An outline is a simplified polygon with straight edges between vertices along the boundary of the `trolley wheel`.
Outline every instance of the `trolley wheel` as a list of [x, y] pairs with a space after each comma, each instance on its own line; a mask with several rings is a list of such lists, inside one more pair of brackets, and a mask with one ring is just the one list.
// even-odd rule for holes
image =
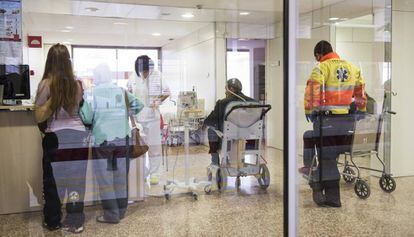
[[225, 189], [226, 188], [227, 178], [225, 174], [224, 173], [223, 169], [219, 168], [218, 170], [217, 168], [216, 179], [217, 187], [219, 191], [221, 191]]
[[237, 176], [236, 181], [235, 179], [235, 184], [236, 188], [240, 188], [241, 184], [241, 180], [240, 176]]
[[356, 179], [354, 176], [356, 175], [355, 171], [351, 168], [349, 167], [345, 167], [343, 171], [344, 174], [342, 175], [345, 182], [348, 183], [354, 183]]
[[164, 193], [164, 196], [167, 202], [168, 201], [169, 201], [171, 197], [170, 194], [166, 193], [165, 195]]
[[193, 199], [196, 201], [198, 200], [198, 194], [194, 192], [192, 194]]
[[270, 183], [270, 173], [266, 165], [265, 164], [261, 164], [259, 167], [259, 175], [258, 180], [259, 184], [262, 189], [267, 189]]
[[367, 182], [363, 180], [360, 179], [356, 181], [355, 185], [354, 190], [357, 196], [362, 199], [367, 199], [370, 195], [370, 188]]
[[210, 183], [208, 186], [207, 184], [204, 188], [204, 192], [207, 194], [210, 194], [212, 190]]
[[389, 175], [384, 174], [380, 179], [379, 182], [379, 184], [382, 190], [388, 193], [395, 191], [396, 187], [396, 183], [394, 178], [393, 178]]

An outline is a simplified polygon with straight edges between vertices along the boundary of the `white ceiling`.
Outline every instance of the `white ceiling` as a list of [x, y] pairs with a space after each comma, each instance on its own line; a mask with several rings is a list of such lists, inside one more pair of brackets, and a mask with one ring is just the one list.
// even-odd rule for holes
[[[61, 42], [68, 41], [74, 44], [84, 44], [92, 39], [98, 39], [104, 45], [111, 45], [110, 41], [122, 45], [148, 46], [160, 47], [168, 43], [170, 38], [177, 39], [185, 36], [203, 27], [209, 23], [218, 22], [228, 22], [244, 24], [262, 24], [267, 26], [281, 20], [283, 7], [282, 0], [23, 0], [24, 29], [29, 33], [43, 35], [45, 42]], [[354, 17], [368, 14], [376, 0], [299, 0], [300, 9], [302, 13], [322, 8], [328, 9], [330, 16], [339, 15], [348, 15]], [[186, 13], [191, 13], [195, 16], [190, 19], [186, 19], [181, 16]], [[250, 12], [249, 16], [241, 16], [240, 12]], [[97, 8], [95, 12], [88, 11], [87, 8]], [[152, 36], [151, 33], [160, 33], [160, 36]], [[195, 5], [202, 5], [201, 9], [197, 9]], [[66, 29], [71, 32], [61, 32]], [[64, 27], [73, 27], [68, 30]]]

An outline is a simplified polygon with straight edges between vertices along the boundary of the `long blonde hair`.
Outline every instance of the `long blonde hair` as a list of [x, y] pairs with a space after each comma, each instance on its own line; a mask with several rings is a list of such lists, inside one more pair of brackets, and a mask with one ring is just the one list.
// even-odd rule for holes
[[69, 113], [74, 113], [76, 108], [78, 104], [77, 98], [78, 86], [74, 74], [71, 61], [69, 52], [65, 45], [58, 44], [54, 44], [50, 49], [48, 53], [46, 62], [45, 69], [42, 80], [48, 79], [51, 81], [50, 84], [51, 110], [55, 112], [57, 110], [61, 108], [65, 109]]

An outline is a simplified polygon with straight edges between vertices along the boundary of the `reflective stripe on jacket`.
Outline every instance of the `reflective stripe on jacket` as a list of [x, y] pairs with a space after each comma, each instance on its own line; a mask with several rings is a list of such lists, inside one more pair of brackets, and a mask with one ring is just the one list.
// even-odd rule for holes
[[339, 56], [335, 53], [331, 53], [326, 55], [321, 59], [321, 63], [316, 67], [313, 70], [310, 77], [307, 82], [304, 104], [306, 114], [321, 110], [325, 111], [329, 111], [335, 114], [348, 114], [350, 104], [355, 101], [356, 106], [359, 111], [365, 111], [366, 109], [365, 83], [363, 78], [359, 69], [346, 61], [339, 58]]

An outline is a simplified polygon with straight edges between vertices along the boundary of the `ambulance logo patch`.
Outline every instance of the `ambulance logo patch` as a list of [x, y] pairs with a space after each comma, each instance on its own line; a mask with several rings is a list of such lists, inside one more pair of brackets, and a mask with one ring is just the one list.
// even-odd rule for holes
[[348, 72], [347, 70], [343, 68], [339, 68], [338, 70], [337, 68], [337, 78], [340, 82], [344, 82], [347, 81], [349, 76], [348, 77]]

